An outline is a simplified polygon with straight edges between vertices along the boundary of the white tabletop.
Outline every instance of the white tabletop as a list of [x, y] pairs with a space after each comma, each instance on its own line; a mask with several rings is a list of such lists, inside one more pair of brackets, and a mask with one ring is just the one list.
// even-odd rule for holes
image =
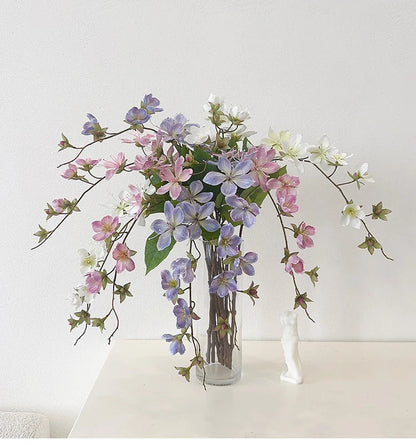
[[69, 437], [127, 437], [147, 438], [152, 437], [359, 437], [416, 437], [416, 343], [356, 342], [300, 342], [299, 347], [304, 373], [304, 384], [298, 385], [280, 382], [279, 376], [284, 367], [283, 351], [278, 341], [243, 341], [243, 375], [241, 381], [234, 385], [223, 387], [207, 386], [206, 392], [193, 374], [189, 384], [177, 372], [173, 366], [187, 366], [189, 356], [170, 356], [167, 343], [157, 340], [119, 340], [114, 343], [108, 358], [71, 432]]

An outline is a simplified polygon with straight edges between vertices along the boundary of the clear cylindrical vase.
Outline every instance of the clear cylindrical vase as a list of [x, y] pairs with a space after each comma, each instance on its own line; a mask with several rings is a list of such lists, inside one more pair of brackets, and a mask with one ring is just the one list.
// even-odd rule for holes
[[[204, 241], [201, 253], [203, 257], [199, 262], [198, 267], [195, 297], [196, 305], [195, 309], [200, 319], [195, 323], [197, 336], [201, 349], [201, 355], [205, 362], [204, 370], [196, 367], [196, 372], [199, 379], [210, 385], [230, 385], [240, 380], [242, 364], [242, 337], [241, 333], [242, 323], [241, 309], [242, 305], [237, 292], [228, 292], [227, 296], [221, 297], [215, 292], [210, 292], [210, 285], [216, 276], [230, 269], [230, 265], [224, 265], [223, 260], [218, 257], [216, 246]], [[235, 282], [239, 277], [234, 277]]]

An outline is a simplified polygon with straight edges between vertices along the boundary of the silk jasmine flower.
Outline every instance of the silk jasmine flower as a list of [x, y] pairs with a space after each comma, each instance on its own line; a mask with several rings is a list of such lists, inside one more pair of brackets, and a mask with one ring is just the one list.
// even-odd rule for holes
[[345, 206], [342, 212], [341, 221], [341, 225], [344, 226], [350, 225], [354, 228], [359, 229], [361, 226], [361, 221], [365, 216], [364, 212], [359, 205], [354, 204], [351, 202]]

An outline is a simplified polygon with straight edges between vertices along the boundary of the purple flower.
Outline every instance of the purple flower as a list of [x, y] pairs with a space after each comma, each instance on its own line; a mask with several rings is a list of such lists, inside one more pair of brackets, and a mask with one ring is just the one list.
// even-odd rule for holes
[[184, 216], [184, 221], [191, 224], [188, 227], [189, 235], [190, 239], [194, 240], [199, 238], [202, 234], [201, 227], [210, 232], [214, 232], [220, 228], [220, 224], [214, 219], [208, 217], [213, 213], [215, 205], [213, 202], [209, 202], [201, 206], [197, 204], [193, 205], [187, 202], [183, 202], [178, 205], [183, 210]]
[[206, 203], [212, 199], [213, 193], [211, 192], [202, 192], [203, 188], [202, 182], [198, 180], [199, 181], [194, 181], [189, 185], [189, 189], [186, 187], [182, 186], [182, 190], [178, 198], [178, 201], [184, 201], [188, 202], [192, 204], [202, 204]]
[[203, 180], [206, 183], [213, 186], [221, 184], [221, 191], [225, 196], [234, 195], [237, 191], [237, 187], [245, 189], [249, 188], [255, 181], [247, 174], [251, 168], [252, 164], [251, 160], [238, 162], [233, 165], [231, 163], [228, 159], [221, 157], [218, 162], [218, 168], [223, 173], [212, 171], [207, 173]]
[[171, 267], [174, 276], [181, 276], [185, 283], [191, 283], [195, 277], [194, 272], [192, 268], [192, 261], [188, 258], [178, 258], [171, 263]]
[[187, 134], [188, 128], [195, 124], [186, 124], [187, 120], [182, 114], [178, 114], [173, 118], [166, 118], [161, 122], [160, 126], [160, 130], [162, 137], [166, 140], [171, 140], [182, 141]]
[[214, 277], [209, 290], [210, 293], [215, 294], [222, 298], [228, 295], [229, 291], [233, 292], [237, 292], [237, 286], [234, 280], [235, 274], [231, 271], [226, 271]]
[[177, 303], [173, 308], [173, 312], [177, 319], [176, 326], [179, 329], [186, 328], [184, 329], [188, 328], [191, 323], [192, 318], [190, 314], [190, 310], [188, 305], [184, 299], [180, 298], [178, 298]]
[[234, 262], [234, 271], [237, 275], [241, 275], [243, 271], [246, 275], [253, 276], [255, 273], [254, 267], [251, 264], [256, 262], [258, 258], [257, 254], [253, 252], [249, 252], [244, 255], [244, 256], [237, 258]]
[[255, 222], [255, 218], [259, 213], [259, 208], [257, 204], [253, 203], [249, 204], [246, 200], [240, 197], [234, 195], [226, 196], [225, 200], [228, 205], [234, 209], [230, 213], [231, 219], [234, 221], [242, 221], [245, 227], [251, 227]]
[[179, 207], [174, 208], [171, 202], [166, 201], [164, 205], [164, 213], [167, 220], [157, 219], [152, 223], [151, 228], [156, 234], [160, 235], [157, 244], [157, 250], [163, 250], [171, 244], [171, 238], [172, 234], [177, 243], [183, 241], [188, 238], [188, 230], [182, 223], [184, 219], [184, 215], [182, 209]]
[[180, 282], [179, 277], [178, 275], [174, 273], [172, 277], [171, 273], [167, 270], [163, 270], [162, 272], [161, 270], [161, 278], [162, 278], [161, 282], [162, 288], [166, 291], [165, 294], [167, 299], [171, 301], [175, 299], [178, 295], [178, 291], [180, 286]]
[[146, 109], [144, 108], [133, 107], [127, 112], [125, 121], [130, 124], [140, 125], [146, 122], [150, 119], [150, 115]]
[[149, 114], [154, 114], [154, 113], [163, 111], [163, 109], [161, 108], [156, 108], [160, 105], [160, 101], [156, 98], [151, 95], [153, 94], [149, 94], [144, 96], [141, 106], [147, 110]]
[[224, 258], [227, 256], [234, 256], [238, 254], [238, 247], [241, 243], [241, 239], [238, 235], [233, 235], [234, 231], [234, 227], [230, 224], [226, 224], [221, 228], [217, 251], [219, 257]]
[[182, 355], [185, 351], [185, 347], [181, 340], [180, 340], [175, 336], [170, 335], [172, 334], [165, 334], [161, 337], [167, 341], [165, 342], [171, 342], [170, 347], [170, 351], [173, 356], [177, 353], [178, 353]]
[[98, 122], [96, 118], [91, 114], [87, 113], [87, 118], [90, 120], [84, 124], [82, 134], [85, 135], [92, 135], [95, 129], [95, 125], [99, 123]]
[[83, 129], [81, 133], [84, 135], [91, 135], [94, 137], [94, 141], [98, 140], [104, 137], [105, 137], [107, 128], [101, 128], [101, 127], [96, 118], [91, 114], [87, 114], [89, 121], [87, 122], [83, 125]]

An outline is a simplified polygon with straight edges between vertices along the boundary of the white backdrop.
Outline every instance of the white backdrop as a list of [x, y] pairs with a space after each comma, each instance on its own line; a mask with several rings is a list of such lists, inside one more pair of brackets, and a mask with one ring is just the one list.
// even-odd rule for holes
[[[107, 338], [94, 330], [74, 349], [66, 320], [73, 309], [65, 299], [79, 278], [77, 249], [85, 246], [91, 235], [90, 221], [104, 215], [103, 204], [124, 185], [116, 179], [106, 193], [85, 199], [82, 213], [76, 216], [42, 248], [31, 252], [38, 223], [43, 224], [45, 203], [59, 196], [76, 196], [79, 183], [64, 182], [55, 167], [70, 155], [56, 152], [61, 130], [79, 145], [87, 140], [79, 134], [88, 111], [113, 130], [123, 128], [124, 113], [150, 91], [161, 100], [165, 117], [181, 111], [190, 121], [204, 122], [203, 105], [211, 92], [225, 96], [228, 102], [247, 106], [253, 117], [248, 126], [258, 131], [256, 142], [266, 135], [270, 125], [276, 130], [289, 129], [302, 134], [307, 142], [314, 143], [326, 132], [339, 150], [352, 153], [351, 170], [367, 160], [376, 182], [351, 195], [368, 205], [381, 201], [393, 211], [388, 222], [369, 222], [394, 262], [387, 261], [377, 252], [372, 257], [356, 247], [364, 238], [364, 232], [339, 226], [342, 199], [310, 168], [301, 178], [300, 200], [302, 211], [299, 217], [318, 228], [314, 247], [303, 255], [310, 266], [320, 265], [319, 282], [315, 289], [305, 279], [302, 283], [314, 301], [309, 309], [317, 324], [313, 324], [299, 311], [299, 329], [303, 340], [416, 340], [415, 321], [416, 304], [412, 283], [414, 269], [415, 115], [415, 81], [416, 4], [413, 0], [377, 1], [372, 0], [220, 1], [96, 1], [2, 1], [0, 7], [0, 46], [1, 50], [0, 121], [2, 212], [0, 326], [0, 410], [37, 410], [50, 416], [53, 436], [66, 436], [108, 353]], [[249, 300], [244, 308], [244, 337], [251, 339], [278, 339], [280, 335], [279, 313], [292, 307], [292, 286], [281, 265], [282, 239], [271, 208], [265, 206], [255, 226], [247, 232], [246, 246], [261, 254], [256, 267], [262, 297], [253, 309]], [[136, 296], [122, 304], [119, 338], [157, 338], [175, 328], [170, 306], [161, 295], [158, 269], [144, 279], [144, 266], [139, 263], [132, 280]], [[148, 225], [135, 233], [136, 257], [150, 231]], [[113, 140], [108, 149], [120, 150], [120, 144]], [[123, 147], [127, 153], [133, 153], [133, 147]]]

